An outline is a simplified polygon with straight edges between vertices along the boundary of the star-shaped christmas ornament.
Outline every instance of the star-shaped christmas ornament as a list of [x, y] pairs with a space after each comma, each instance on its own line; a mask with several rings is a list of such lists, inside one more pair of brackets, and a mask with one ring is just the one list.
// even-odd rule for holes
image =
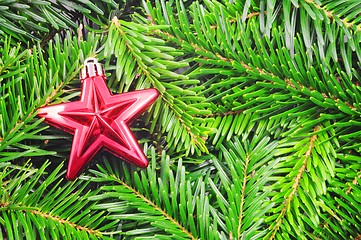
[[139, 167], [147, 167], [148, 162], [136, 139], [130, 130], [129, 125], [132, 121], [146, 110], [158, 97], [158, 91], [154, 89], [141, 90], [122, 94], [112, 95], [105, 81], [106, 80], [104, 72], [100, 64], [93, 58], [89, 58], [85, 60], [84, 67], [80, 75], [80, 79], [82, 83], [81, 99], [78, 101], [42, 107], [37, 115], [45, 118], [45, 121], [52, 125], [68, 132], [74, 135], [68, 166], [67, 179], [74, 180], [80, 175], [81, 171], [97, 152], [103, 148], [126, 161], [134, 164]]

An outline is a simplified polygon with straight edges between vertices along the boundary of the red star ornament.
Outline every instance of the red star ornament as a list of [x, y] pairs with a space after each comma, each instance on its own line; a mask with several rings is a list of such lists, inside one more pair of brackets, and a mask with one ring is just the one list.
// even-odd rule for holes
[[98, 151], [103, 148], [126, 161], [134, 164], [139, 167], [148, 167], [148, 162], [135, 137], [129, 128], [130, 123], [147, 109], [158, 97], [158, 91], [154, 89], [141, 90], [137, 91], [114, 95], [113, 96], [106, 84], [106, 79], [101, 65], [93, 58], [89, 58], [85, 60], [84, 68], [79, 76], [82, 83], [81, 99], [78, 101], [48, 106], [40, 108], [38, 116], [44, 117], [46, 122], [50, 124], [74, 135], [66, 176], [68, 180], [74, 180], [79, 176], [82, 170]]

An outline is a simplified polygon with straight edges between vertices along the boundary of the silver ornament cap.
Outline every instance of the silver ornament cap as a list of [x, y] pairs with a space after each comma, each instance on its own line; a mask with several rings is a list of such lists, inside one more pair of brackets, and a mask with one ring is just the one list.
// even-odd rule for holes
[[80, 73], [80, 80], [83, 80], [90, 77], [100, 76], [104, 76], [105, 74], [101, 64], [99, 63], [98, 62], [96, 58], [91, 57], [84, 60], [84, 66]]

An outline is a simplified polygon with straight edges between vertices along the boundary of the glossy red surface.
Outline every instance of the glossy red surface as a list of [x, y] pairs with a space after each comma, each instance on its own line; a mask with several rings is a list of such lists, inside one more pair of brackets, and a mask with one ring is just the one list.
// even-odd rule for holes
[[82, 170], [98, 151], [103, 148], [118, 156], [127, 162], [132, 163], [139, 167], [147, 167], [148, 162], [135, 137], [129, 128], [129, 124], [137, 117], [145, 111], [158, 97], [158, 91], [155, 89], [142, 90], [114, 95], [112, 95], [106, 84], [104, 73], [96, 73], [86, 74], [82, 82], [82, 88], [80, 101], [59, 104], [43, 107], [39, 111], [38, 116], [43, 117], [49, 124], [64, 130], [74, 135], [69, 161], [67, 173], [67, 179], [72, 180], [76, 179], [80, 174]]

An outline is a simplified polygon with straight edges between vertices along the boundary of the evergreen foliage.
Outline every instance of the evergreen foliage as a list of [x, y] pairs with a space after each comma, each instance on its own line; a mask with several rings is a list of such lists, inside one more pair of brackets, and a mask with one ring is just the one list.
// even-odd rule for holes
[[[185, 1], [178, 0], [130, 1], [11, 1], [0, 1], [0, 238], [9, 239], [291, 239], [361, 239], [361, 86], [361, 2], [354, 0], [285, 0], [235, 1], [223, 0]], [[36, 116], [38, 108], [45, 105], [76, 100], [80, 93], [79, 72], [86, 57], [96, 57], [104, 65], [110, 89], [117, 93], [153, 87], [160, 91], [160, 97], [145, 114], [133, 123], [132, 128], [150, 161], [148, 169], [138, 169], [105, 152], [99, 153], [79, 179], [68, 183], [64, 178], [72, 140], [72, 136], [49, 126]]]

